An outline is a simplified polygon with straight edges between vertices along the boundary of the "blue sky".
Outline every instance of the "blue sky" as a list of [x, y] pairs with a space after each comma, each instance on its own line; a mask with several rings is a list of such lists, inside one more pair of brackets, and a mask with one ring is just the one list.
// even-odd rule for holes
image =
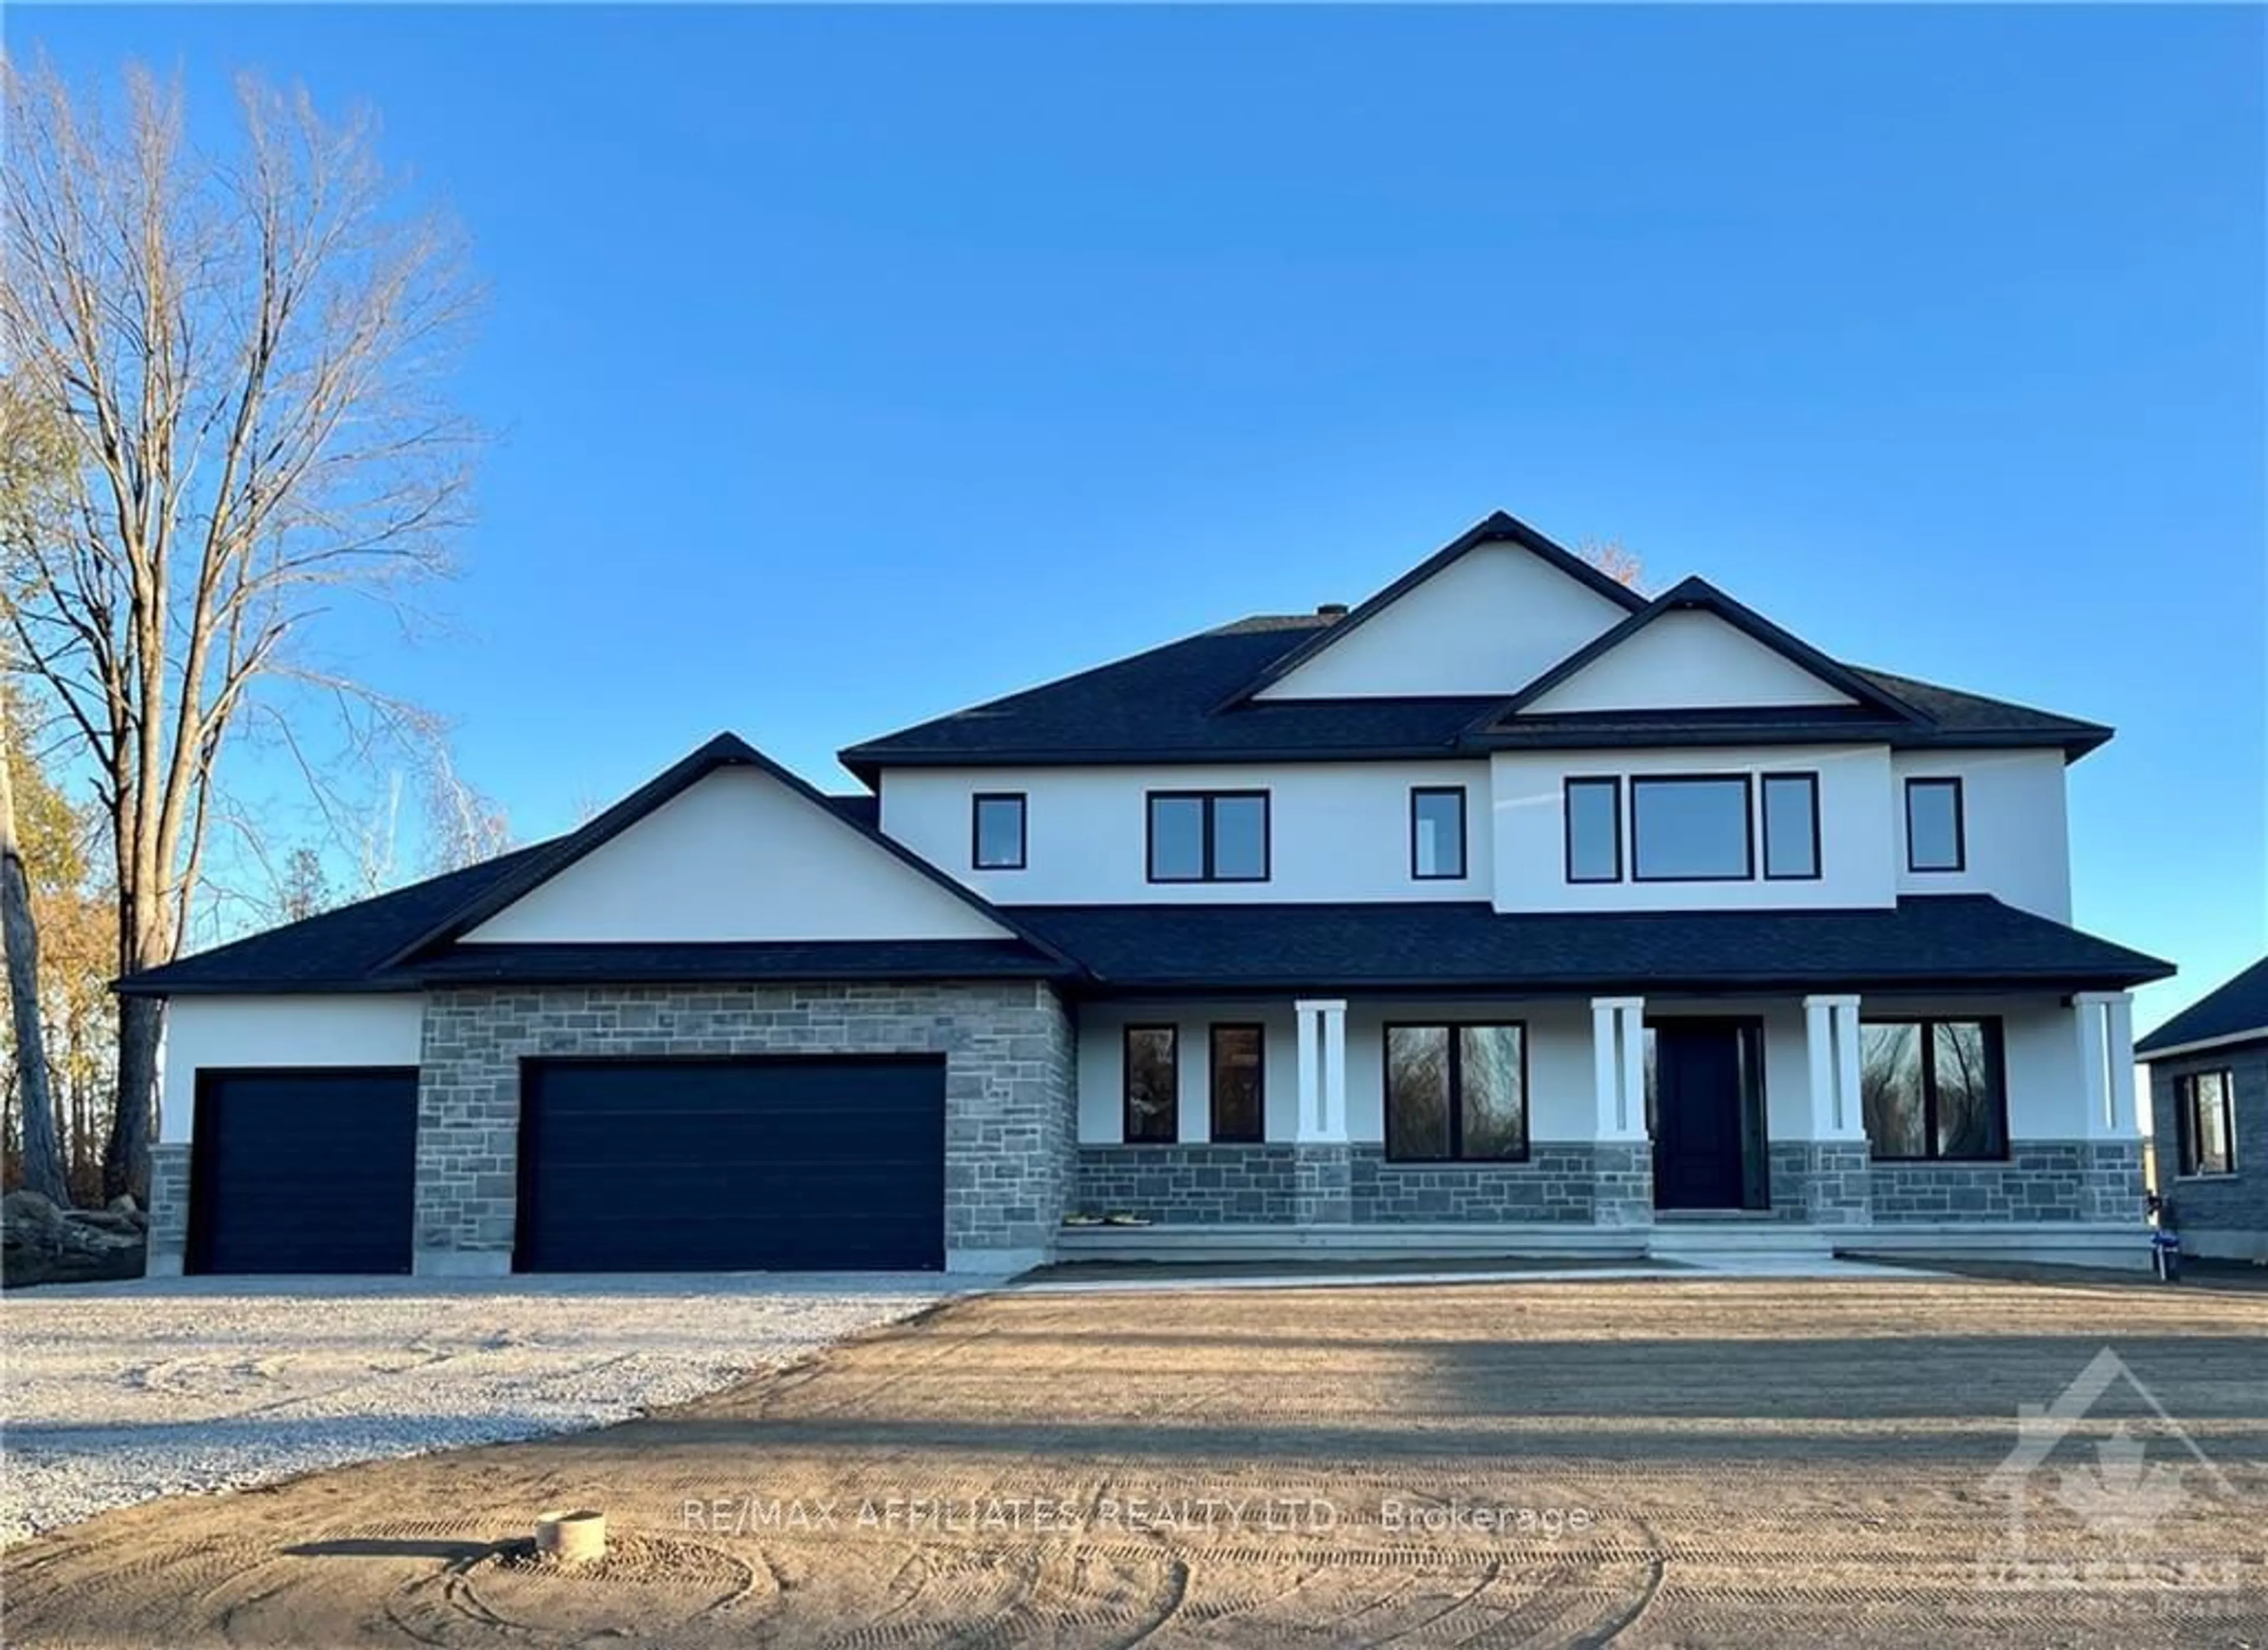
[[14, 5], [6, 34], [90, 77], [134, 56], [185, 74], [199, 125], [225, 119], [227, 74], [247, 66], [382, 116], [381, 153], [463, 221], [491, 298], [460, 397], [494, 431], [445, 640], [373, 653], [373, 674], [454, 718], [461, 765], [536, 836], [729, 726], [835, 788], [833, 750], [863, 737], [1242, 614], [1357, 600], [1494, 506], [1565, 539], [1620, 538], [1659, 586], [1697, 571], [1838, 656], [2115, 723], [2120, 739], [2073, 770], [2073, 831], [2080, 924], [2179, 961], [2185, 978], [2143, 997], [2145, 1026], [2267, 949], [2268, 365], [2264, 15], [2258, 9], [1960, 8], [1119, 10], [40, 9]]

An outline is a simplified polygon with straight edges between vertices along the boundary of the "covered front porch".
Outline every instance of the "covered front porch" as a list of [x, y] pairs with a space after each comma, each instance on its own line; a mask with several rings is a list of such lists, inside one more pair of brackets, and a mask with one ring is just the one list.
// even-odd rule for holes
[[[1750, 994], [1349, 994], [1089, 1000], [1079, 1005], [1079, 1145], [1064, 1257], [1179, 1258], [1378, 1255], [1638, 1256], [1754, 1249], [2114, 1260], [2145, 1259], [2129, 997], [2123, 991], [1932, 992], [1910, 988]], [[1141, 1225], [1085, 1225], [1110, 1216]]]

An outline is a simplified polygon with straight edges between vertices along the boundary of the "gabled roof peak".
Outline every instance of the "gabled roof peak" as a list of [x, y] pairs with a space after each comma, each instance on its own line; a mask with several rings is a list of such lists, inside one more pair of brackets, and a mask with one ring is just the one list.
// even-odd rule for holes
[[1668, 614], [1695, 611], [1707, 612], [1854, 701], [1896, 721], [1927, 726], [1933, 719], [1928, 713], [1810, 645], [1697, 575], [1685, 578], [1644, 605], [1628, 618], [1542, 673], [1473, 730], [1482, 734], [1504, 724]]

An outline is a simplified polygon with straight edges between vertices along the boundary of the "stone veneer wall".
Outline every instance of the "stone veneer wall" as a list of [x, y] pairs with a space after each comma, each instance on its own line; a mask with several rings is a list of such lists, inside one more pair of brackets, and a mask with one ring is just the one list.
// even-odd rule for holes
[[1077, 1190], [1071, 1206], [1086, 1213], [1131, 1212], [1154, 1222], [1213, 1224], [1286, 1223], [1296, 1220], [1296, 1147], [1287, 1143], [1261, 1144], [1088, 1145], [1079, 1146]]
[[1359, 1222], [1591, 1222], [1594, 1215], [1596, 1155], [1602, 1148], [1582, 1143], [1536, 1143], [1525, 1163], [1406, 1162], [1388, 1160], [1381, 1145], [1367, 1145], [1350, 1147], [1351, 1219]]
[[1873, 1176], [1870, 1148], [1863, 1142], [1774, 1141], [1770, 1145], [1769, 1188], [1771, 1212], [1776, 1219], [1822, 1226], [1862, 1226], [1871, 1221]]
[[151, 1146], [151, 1200], [146, 1240], [145, 1275], [156, 1277], [180, 1275], [184, 1268], [188, 1227], [191, 1145], [180, 1142], [162, 1142]]
[[474, 1273], [508, 1271], [515, 1225], [520, 1061], [526, 1057], [940, 1054], [946, 1056], [946, 1241], [949, 1268], [1030, 1265], [1049, 1255], [1071, 1195], [1075, 1147], [1073, 1032], [1064, 1007], [1045, 984], [1022, 983], [466, 989], [431, 991], [425, 1008], [418, 1125], [416, 1249], [419, 1271]]
[[1873, 1162], [1871, 1173], [1873, 1218], [1877, 1225], [1939, 1222], [2026, 1221], [2141, 1221], [2143, 1192], [2138, 1141], [2019, 1140], [2004, 1162]]

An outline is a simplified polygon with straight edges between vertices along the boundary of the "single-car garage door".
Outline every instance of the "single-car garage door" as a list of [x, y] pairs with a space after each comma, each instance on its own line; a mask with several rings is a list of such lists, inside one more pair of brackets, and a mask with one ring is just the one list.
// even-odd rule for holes
[[415, 1069], [200, 1070], [195, 1087], [187, 1270], [199, 1273], [405, 1273], [411, 1271], [417, 1080]]
[[942, 1057], [875, 1058], [766, 1057], [675, 1061], [563, 1060], [523, 1064], [517, 1268], [523, 1271], [934, 1269], [943, 1266], [945, 1071]]

